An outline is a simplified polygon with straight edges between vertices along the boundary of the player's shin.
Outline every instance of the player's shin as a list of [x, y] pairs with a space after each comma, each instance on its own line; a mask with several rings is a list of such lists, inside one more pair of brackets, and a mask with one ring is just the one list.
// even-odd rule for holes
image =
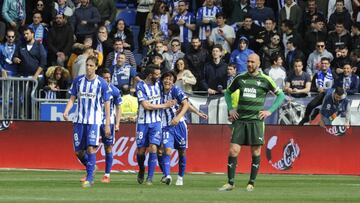
[[137, 153], [137, 160], [139, 168], [140, 171], [144, 171], [145, 169], [144, 163], [145, 161], [145, 154], [141, 154]]
[[186, 166], [186, 157], [185, 152], [180, 152], [179, 150], [179, 168], [178, 175], [181, 177], [183, 177], [185, 172]]
[[154, 175], [155, 170], [157, 161], [157, 154], [153, 152], [151, 152], [149, 153], [148, 166], [148, 179], [152, 180], [152, 179]]
[[236, 173], [237, 161], [237, 157], [233, 157], [229, 156], [228, 159], [227, 171], [228, 177], [228, 182], [230, 185], [234, 185], [235, 173]]
[[260, 165], [260, 159], [261, 159], [260, 155], [256, 156], [253, 155], [252, 158], [251, 171], [250, 178], [248, 184], [250, 184], [254, 185], [255, 183], [255, 182], [258, 172]]
[[105, 172], [105, 176], [108, 176], [109, 178], [111, 170], [113, 161], [113, 154], [111, 151], [110, 153], [106, 153], [105, 162], [106, 160]]
[[93, 182], [93, 177], [95, 168], [96, 160], [96, 153], [91, 153], [87, 152], [88, 160], [86, 168], [87, 174], [86, 180], [90, 182]]
[[78, 154], [77, 152], [77, 156], [78, 158], [85, 167], [87, 166], [88, 161], [88, 157], [87, 153]]
[[169, 175], [170, 175], [170, 155], [166, 154], [164, 154], [163, 157], [163, 162], [164, 166], [163, 164], [164, 169], [163, 172], [165, 177]]

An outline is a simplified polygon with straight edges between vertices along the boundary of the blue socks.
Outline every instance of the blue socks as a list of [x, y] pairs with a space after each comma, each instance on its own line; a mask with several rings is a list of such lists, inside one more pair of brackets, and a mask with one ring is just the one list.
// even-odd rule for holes
[[161, 171], [162, 172], [164, 173], [164, 164], [163, 155], [157, 154], [158, 164]]
[[179, 170], [178, 175], [181, 177], [183, 177], [185, 172], [186, 164], [186, 156], [183, 156], [179, 155], [179, 164], [178, 162], [179, 166]]
[[150, 151], [149, 155], [148, 164], [148, 179], [152, 179], [155, 171], [157, 160], [157, 154], [155, 153], [151, 153]]
[[93, 182], [93, 176], [95, 168], [96, 160], [96, 154], [94, 153], [92, 154], [87, 154], [88, 158], [88, 161], [86, 166], [87, 176], [86, 180], [90, 182]]
[[164, 166], [163, 164], [164, 169], [163, 174], [164, 172], [164, 176], [166, 176], [170, 175], [170, 156], [165, 154], [164, 156], [163, 154], [163, 162]]
[[86, 167], [88, 162], [88, 156], [86, 151], [81, 159], [80, 157], [79, 159], [84, 166]]
[[112, 152], [110, 153], [106, 153], [106, 158], [105, 156], [106, 163], [105, 170], [105, 174], [110, 174], [112, 166], [113, 160], [113, 154]]

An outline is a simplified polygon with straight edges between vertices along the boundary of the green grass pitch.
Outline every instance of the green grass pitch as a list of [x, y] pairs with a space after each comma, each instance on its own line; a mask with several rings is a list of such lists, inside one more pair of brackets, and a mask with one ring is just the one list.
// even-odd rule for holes
[[[250, 203], [254, 202], [269, 203], [275, 203], [314, 202], [318, 203], [339, 202], [337, 203], [349, 202], [360, 203], [360, 176], [306, 175], [276, 175], [260, 174], [258, 177], [255, 190], [252, 192], [247, 192], [245, 188], [248, 177], [248, 174], [238, 174], [236, 177], [236, 189], [229, 192], [218, 192], [217, 188], [223, 185], [226, 179], [226, 175], [220, 175], [210, 174], [202, 175], [186, 174], [184, 181], [184, 186], [166, 185], [160, 183], [160, 174], [156, 174], [153, 186], [139, 185], [136, 181], [136, 174], [122, 173], [112, 173], [110, 185], [99, 182], [103, 172], [98, 172], [95, 181], [95, 185], [91, 188], [82, 189], [79, 180], [84, 174], [84, 172], [76, 171], [33, 171], [11, 170], [0, 170], [0, 202], [112, 202], [130, 202], [137, 203], [141, 202], [152, 203], [186, 202], [195, 203], [199, 202], [204, 203], [214, 202], [218, 203], [239, 202]], [[176, 179], [175, 173], [173, 176], [174, 183]]]

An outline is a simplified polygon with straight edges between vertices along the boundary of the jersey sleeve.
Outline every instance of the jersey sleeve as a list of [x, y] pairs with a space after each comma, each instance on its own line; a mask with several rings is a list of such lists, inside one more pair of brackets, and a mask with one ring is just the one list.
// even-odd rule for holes
[[240, 77], [238, 76], [234, 78], [234, 79], [228, 87], [227, 90], [231, 92], [229, 93], [232, 93], [236, 91], [238, 88], [239, 90], [240, 85], [239, 84]]
[[122, 100], [121, 95], [119, 89], [114, 86], [111, 88], [113, 88], [113, 92], [112, 90], [113, 95], [113, 99], [114, 103], [116, 106], [122, 104]]
[[133, 78], [137, 76], [137, 72], [135, 68], [133, 67], [131, 67], [130, 70], [130, 76]]
[[102, 98], [104, 102], [108, 101], [110, 100], [112, 96], [111, 92], [112, 92], [110, 87], [109, 86], [106, 82], [107, 81], [101, 80], [101, 88]]
[[268, 90], [273, 92], [273, 93], [277, 95], [281, 93], [279, 92], [283, 92], [281, 90], [276, 84], [272, 78], [268, 76], [263, 74], [263, 78], [264, 76], [268, 82]]
[[181, 104], [184, 100], [188, 98], [187, 96], [182, 89], [176, 86], [175, 86], [172, 92], [172, 97], [175, 98], [176, 98], [178, 104]]
[[139, 82], [136, 87], [136, 89], [138, 100], [139, 102], [147, 100], [149, 100], [149, 99], [146, 93], [144, 86], [144, 82]]
[[78, 92], [78, 88], [76, 87], [78, 87], [79, 79], [77, 78], [76, 77], [72, 84], [68, 92], [70, 95], [77, 97]]

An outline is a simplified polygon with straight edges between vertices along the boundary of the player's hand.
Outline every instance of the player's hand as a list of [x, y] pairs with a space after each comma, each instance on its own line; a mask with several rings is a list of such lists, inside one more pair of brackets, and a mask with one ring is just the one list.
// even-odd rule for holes
[[349, 129], [350, 127], [350, 123], [348, 121], [344, 123], [346, 124], [344, 125], [346, 129]]
[[115, 130], [116, 132], [119, 131], [119, 124], [116, 124], [115, 126]]
[[208, 119], [208, 115], [204, 113], [199, 111], [198, 114], [198, 116], [206, 120]]
[[231, 122], [238, 119], [239, 117], [239, 115], [236, 109], [231, 109], [233, 110], [229, 111], [229, 122], [231, 119]]
[[65, 112], [63, 113], [63, 117], [65, 121], [69, 121], [68, 114], [69, 113]]
[[180, 120], [180, 119], [176, 117], [171, 121], [171, 125], [174, 126], [178, 124]]
[[271, 115], [271, 112], [270, 112], [266, 110], [262, 110], [264, 111], [260, 111], [259, 114], [259, 118], [262, 120], [266, 119], [267, 117]]
[[213, 95], [217, 93], [218, 92], [210, 88], [208, 88], [208, 94]]
[[325, 128], [326, 128], [326, 126], [322, 119], [320, 119], [319, 124], [320, 127]]
[[110, 125], [105, 125], [105, 136], [108, 138], [110, 138], [111, 134]]
[[176, 100], [168, 100], [165, 104], [166, 108], [169, 108], [175, 105], [176, 104]]

